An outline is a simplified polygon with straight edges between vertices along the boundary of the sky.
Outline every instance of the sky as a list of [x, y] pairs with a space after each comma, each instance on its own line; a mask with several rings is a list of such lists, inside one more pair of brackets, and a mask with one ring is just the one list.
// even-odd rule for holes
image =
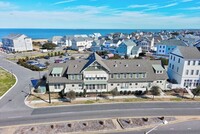
[[79, 29], [77, 28], [86, 29], [200, 29], [200, 0], [0, 0], [0, 28], [62, 28]]

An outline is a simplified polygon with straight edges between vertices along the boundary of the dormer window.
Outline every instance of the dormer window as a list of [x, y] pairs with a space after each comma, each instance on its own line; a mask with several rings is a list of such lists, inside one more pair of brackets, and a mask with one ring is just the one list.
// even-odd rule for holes
[[62, 75], [63, 68], [61, 67], [57, 67], [53, 68], [53, 69], [51, 73], [52, 76], [55, 77], [61, 77]]
[[164, 72], [164, 68], [159, 64], [156, 64], [152, 65], [152, 66], [156, 74], [162, 74]]

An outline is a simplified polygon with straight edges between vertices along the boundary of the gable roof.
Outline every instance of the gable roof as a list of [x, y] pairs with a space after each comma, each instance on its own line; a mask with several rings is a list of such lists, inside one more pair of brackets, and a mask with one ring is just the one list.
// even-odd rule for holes
[[[200, 59], [200, 51], [195, 47], [188, 47], [178, 46], [177, 48], [180, 52], [182, 57], [185, 59]], [[175, 50], [171, 52], [174, 54], [177, 54], [173, 52], [175, 51]]]
[[120, 44], [125, 44], [127, 46], [137, 46], [136, 43], [131, 40], [125, 40]]
[[158, 43], [159, 45], [163, 45], [176, 46], [186, 46], [188, 45], [184, 42], [183, 41], [174, 39], [169, 39], [171, 40], [164, 40]]
[[82, 70], [83, 71], [84, 70], [89, 66], [96, 61], [97, 62], [107, 70], [110, 71], [110, 70], [107, 66], [103, 61], [103, 60], [98, 54], [94, 53], [92, 53], [87, 59], [88, 61]]
[[22, 34], [10, 34], [2, 38], [11, 39], [11, 40], [21, 37], [23, 35], [26, 37], [28, 37], [26, 35]]

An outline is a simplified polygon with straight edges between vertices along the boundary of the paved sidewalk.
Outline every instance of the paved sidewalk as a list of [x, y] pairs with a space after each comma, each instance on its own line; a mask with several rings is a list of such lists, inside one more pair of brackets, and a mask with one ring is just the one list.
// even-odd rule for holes
[[[133, 96], [133, 95], [131, 96], [115, 96], [114, 99], [132, 99], [136, 98], [134, 99], [139, 98], [152, 98], [154, 97], [151, 95], [145, 95], [141, 97]], [[84, 98], [76, 98], [75, 101], [89, 101], [102, 100], [106, 100], [104, 99], [106, 98], [98, 97], [86, 97]], [[31, 106], [31, 104], [47, 103], [50, 101], [48, 100], [37, 100], [29, 101], [25, 100], [26, 105]], [[170, 98], [179, 98], [181, 97], [173, 96], [167, 96], [163, 95], [165, 96], [156, 96], [153, 98], [157, 99], [156, 98], [162, 99], [167, 98], [169, 99]], [[65, 102], [68, 100], [64, 99], [51, 99], [51, 102]], [[111, 100], [114, 98], [111, 96], [107, 97], [106, 99]], [[184, 97], [191, 98], [191, 96], [189, 95], [184, 95]], [[200, 98], [200, 96], [195, 97], [198, 98]], [[151, 102], [150, 100], [149, 102]], [[74, 105], [76, 105], [75, 103]]]

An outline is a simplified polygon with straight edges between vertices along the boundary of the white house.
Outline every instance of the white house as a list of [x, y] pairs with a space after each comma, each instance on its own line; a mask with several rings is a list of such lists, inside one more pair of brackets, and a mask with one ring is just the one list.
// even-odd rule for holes
[[200, 52], [197, 48], [193, 47], [187, 47], [179, 46], [173, 50], [170, 54], [169, 59], [168, 71], [167, 72], [170, 80], [175, 83], [178, 84], [180, 84], [181, 87], [185, 87], [194, 88], [200, 85]]
[[65, 41], [63, 37], [64, 36], [53, 36], [51, 40], [51, 42], [57, 45], [58, 46], [65, 46], [66, 44], [65, 45]]
[[2, 38], [3, 48], [4, 49], [11, 52], [29, 51], [32, 51], [33, 49], [32, 43], [32, 39], [23, 34], [11, 34], [7, 36]]
[[84, 38], [80, 37], [79, 38], [75, 38], [72, 40], [72, 44], [71, 48], [75, 50], [82, 51], [86, 49], [86, 44], [87, 44]]
[[[116, 50], [117, 54], [121, 55], [122, 56], [127, 55], [127, 56], [132, 58], [133, 57], [137, 57], [140, 55], [137, 53], [141, 53], [141, 47], [136, 47], [136, 43], [132, 42], [134, 41], [128, 40], [124, 40], [119, 46]], [[137, 51], [137, 52], [134, 51], [138, 50]]]

